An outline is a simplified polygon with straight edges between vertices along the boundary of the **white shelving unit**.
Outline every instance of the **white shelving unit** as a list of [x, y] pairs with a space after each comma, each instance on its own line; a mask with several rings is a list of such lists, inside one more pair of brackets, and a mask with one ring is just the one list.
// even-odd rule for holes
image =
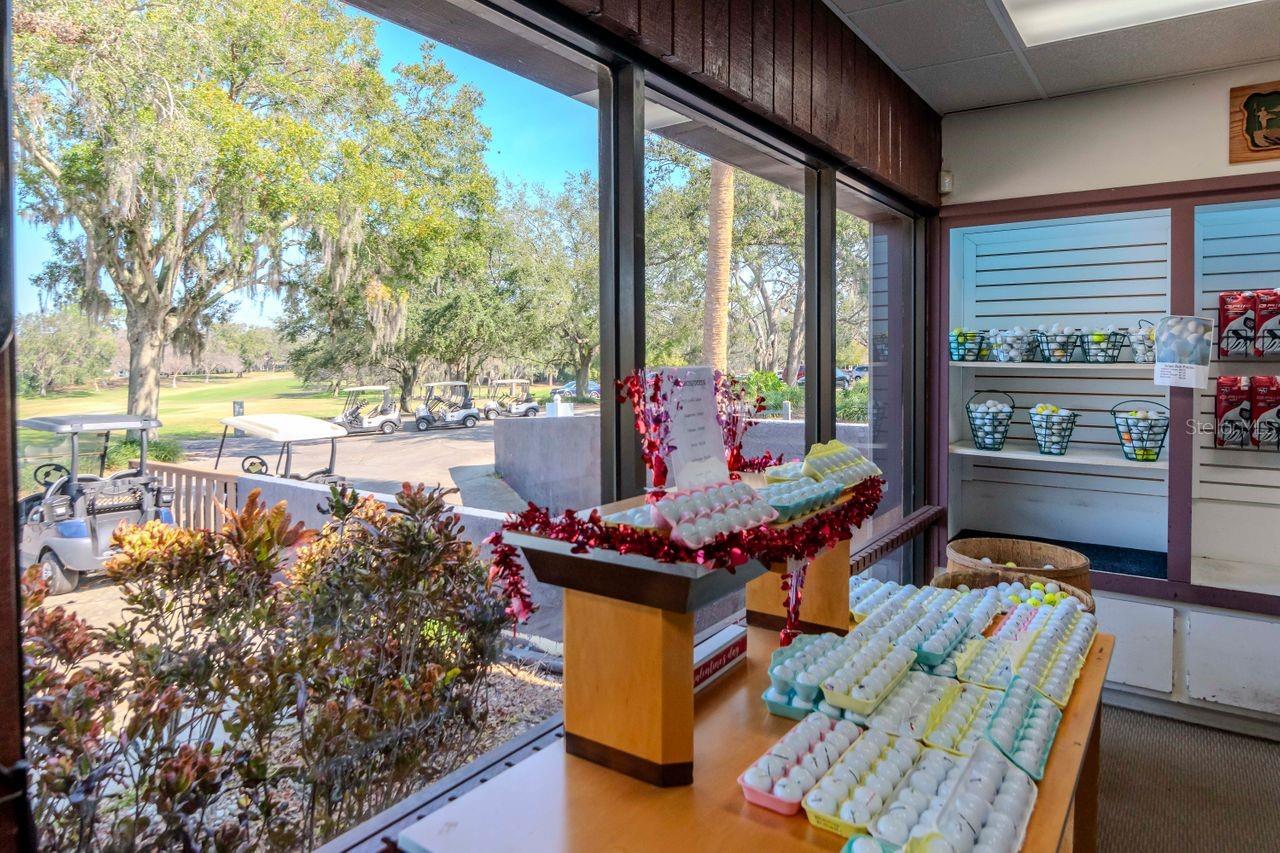
[[1071, 371], [1084, 373], [1149, 375], [1153, 374], [1154, 365], [1121, 362], [1109, 364], [1082, 362], [1060, 363], [1028, 362], [962, 361], [951, 361], [951, 367], [974, 370], [1045, 372]]
[[1168, 465], [1164, 457], [1155, 462], [1139, 462], [1126, 459], [1118, 448], [1114, 450], [1070, 447], [1065, 455], [1059, 456], [1040, 454], [1036, 443], [1010, 439], [1000, 451], [975, 448], [971, 442], [953, 442], [948, 449], [952, 455], [981, 457], [1010, 461], [1027, 461], [1045, 465], [1082, 468], [1135, 468], [1162, 471], [1167, 471]]

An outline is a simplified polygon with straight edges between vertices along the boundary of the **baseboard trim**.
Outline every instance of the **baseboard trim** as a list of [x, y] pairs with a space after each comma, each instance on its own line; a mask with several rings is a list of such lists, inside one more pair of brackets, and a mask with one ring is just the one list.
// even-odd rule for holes
[[1271, 741], [1280, 742], [1280, 725], [1222, 710], [1184, 703], [1110, 687], [1104, 687], [1102, 698], [1104, 704], [1224, 731]]

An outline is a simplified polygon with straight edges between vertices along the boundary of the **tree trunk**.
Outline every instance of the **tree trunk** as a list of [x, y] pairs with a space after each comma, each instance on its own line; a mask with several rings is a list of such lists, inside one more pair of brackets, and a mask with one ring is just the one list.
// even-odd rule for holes
[[734, 209], [734, 178], [732, 166], [713, 160], [711, 164], [706, 284], [705, 288], [702, 343], [702, 359], [714, 369], [724, 372], [728, 371], [727, 354], [728, 299]]
[[126, 333], [129, 346], [128, 414], [145, 417], [156, 417], [158, 413], [161, 359], [166, 337], [163, 318], [153, 316], [143, 316], [138, 310], [130, 309], [126, 311]]
[[[796, 381], [804, 337], [805, 290], [802, 282], [797, 288], [795, 297], [791, 331], [788, 340], [786, 362], [784, 370], [784, 381], [788, 384], [792, 384]], [[806, 366], [806, 378], [810, 367]]]
[[575, 384], [576, 392], [574, 396], [585, 399], [590, 399], [589, 386], [589, 371], [591, 360], [590, 353], [584, 356], [580, 354], [578, 363], [575, 368]]

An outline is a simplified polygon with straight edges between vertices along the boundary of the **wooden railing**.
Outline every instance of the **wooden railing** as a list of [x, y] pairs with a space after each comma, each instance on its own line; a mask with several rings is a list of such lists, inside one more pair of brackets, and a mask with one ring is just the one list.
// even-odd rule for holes
[[173, 510], [175, 523], [179, 526], [193, 528], [219, 528], [224, 519], [218, 505], [236, 508], [239, 474], [219, 472], [177, 464], [148, 461], [147, 471], [159, 478], [164, 485], [172, 487], [175, 491]]

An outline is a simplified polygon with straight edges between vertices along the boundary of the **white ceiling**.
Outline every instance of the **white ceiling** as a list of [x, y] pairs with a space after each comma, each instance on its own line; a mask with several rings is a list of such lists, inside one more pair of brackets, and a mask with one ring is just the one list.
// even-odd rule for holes
[[1025, 46], [1000, 0], [824, 0], [839, 16], [940, 114], [1063, 95], [1280, 59], [1280, 0], [1268, 0], [1031, 47]]

